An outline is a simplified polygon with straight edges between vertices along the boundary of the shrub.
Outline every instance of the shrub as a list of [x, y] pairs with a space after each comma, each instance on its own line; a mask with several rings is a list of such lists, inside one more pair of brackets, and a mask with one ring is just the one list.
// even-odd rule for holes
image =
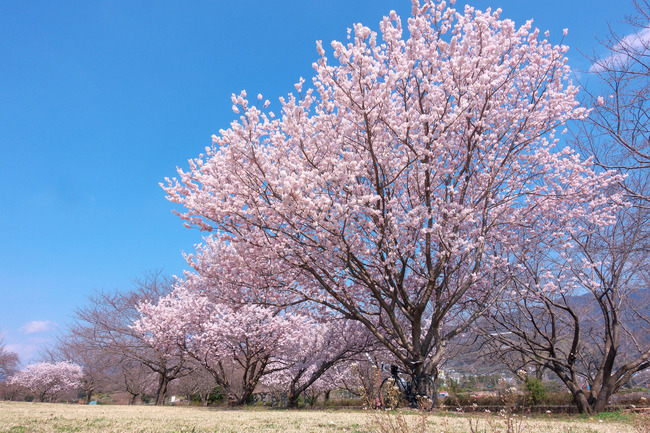
[[541, 404], [545, 401], [546, 393], [546, 389], [544, 385], [541, 380], [532, 377], [528, 377], [524, 383], [525, 398], [524, 403], [526, 405], [537, 405]]
[[226, 396], [226, 395], [223, 391], [223, 389], [219, 386], [215, 386], [210, 393], [208, 397], [208, 404], [213, 404], [220, 403]]
[[573, 396], [566, 391], [562, 391], [558, 392], [547, 392], [544, 399], [543, 403], [547, 405], [554, 406], [564, 406], [573, 404]]

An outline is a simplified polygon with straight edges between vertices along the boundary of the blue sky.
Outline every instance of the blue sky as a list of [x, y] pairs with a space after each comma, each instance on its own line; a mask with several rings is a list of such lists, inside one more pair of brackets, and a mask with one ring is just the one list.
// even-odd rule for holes
[[[261, 93], [277, 107], [278, 97], [288, 94], [301, 75], [309, 84], [316, 55], [315, 40], [344, 40], [347, 28], [359, 21], [377, 31], [380, 19], [394, 8], [404, 19], [410, 15], [411, 1], [401, 0], [209, 1], [0, 1], [0, 329], [9, 348], [19, 353], [24, 364], [37, 358], [39, 349], [68, 323], [73, 312], [94, 289], [129, 288], [144, 273], [160, 269], [169, 274], [180, 274], [185, 267], [182, 251], [192, 252], [202, 233], [184, 228], [158, 184], [210, 145], [210, 136], [236, 117], [231, 110], [230, 94], [246, 89], [249, 95]], [[551, 30], [551, 41], [560, 42], [563, 28], [569, 28], [570, 64], [585, 71], [590, 65], [579, 52], [601, 51], [595, 38], [607, 36], [608, 23], [622, 29], [616, 22], [632, 10], [632, 2], [604, 0], [476, 0], [469, 3], [479, 9], [502, 7], [502, 16], [521, 24], [531, 17], [542, 31]]]

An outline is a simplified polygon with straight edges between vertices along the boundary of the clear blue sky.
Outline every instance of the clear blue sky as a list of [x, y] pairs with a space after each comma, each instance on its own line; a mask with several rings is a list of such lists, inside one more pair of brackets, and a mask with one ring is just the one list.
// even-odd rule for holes
[[[73, 311], [95, 289], [127, 288], [145, 272], [161, 269], [170, 274], [180, 274], [185, 267], [182, 251], [192, 252], [202, 233], [184, 228], [157, 184], [211, 144], [210, 136], [234, 119], [229, 96], [245, 88], [251, 96], [261, 92], [277, 107], [277, 98], [292, 91], [294, 83], [302, 76], [310, 83], [312, 62], [316, 60], [315, 40], [345, 39], [347, 28], [360, 21], [377, 31], [380, 19], [394, 8], [404, 19], [410, 15], [410, 0], [197, 1], [0, 1], [0, 327], [11, 350], [18, 351], [24, 364], [36, 358], [38, 350], [69, 320]], [[560, 42], [563, 27], [570, 30], [564, 42], [572, 47], [569, 54], [573, 68], [588, 69], [578, 50], [590, 52], [608, 28], [632, 10], [631, 1], [591, 0], [476, 0], [471, 4], [480, 9], [502, 7], [504, 16], [520, 24], [531, 17], [542, 31], [550, 29], [552, 41]]]

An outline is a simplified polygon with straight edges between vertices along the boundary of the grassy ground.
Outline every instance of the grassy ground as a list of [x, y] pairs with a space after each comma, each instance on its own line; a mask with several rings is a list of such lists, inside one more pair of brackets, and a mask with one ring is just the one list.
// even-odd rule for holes
[[[632, 415], [607, 415], [596, 417], [510, 418], [494, 415], [433, 414], [424, 419], [419, 415], [401, 412], [397, 414], [393, 413], [360, 411], [258, 410], [253, 409], [231, 410], [188, 407], [118, 406], [101, 405], [97, 406], [11, 402], [0, 402], [0, 432], [25, 433], [83, 432], [88, 433], [121, 433], [126, 432], [155, 433], [187, 432], [202, 433], [276, 432], [281, 433], [341, 432], [358, 433], [420, 433], [424, 431], [434, 433], [470, 433], [470, 420], [476, 433], [533, 433], [537, 432], [578, 433], [649, 433], [635, 428], [633, 424], [638, 420]], [[401, 421], [407, 422], [409, 426], [399, 425]], [[425, 430], [420, 429], [424, 420]], [[511, 429], [505, 424], [510, 421]]]

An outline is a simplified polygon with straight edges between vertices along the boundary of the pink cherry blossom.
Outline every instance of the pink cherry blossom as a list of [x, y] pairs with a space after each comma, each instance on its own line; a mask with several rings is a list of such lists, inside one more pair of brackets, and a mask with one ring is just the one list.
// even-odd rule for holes
[[36, 395], [39, 401], [54, 400], [61, 392], [73, 390], [81, 386], [81, 380], [83, 376], [83, 370], [81, 366], [68, 362], [58, 362], [54, 363], [42, 362], [28, 365], [24, 370], [17, 373], [8, 380], [10, 384], [17, 385], [25, 388]]
[[160, 299], [157, 304], [146, 303], [140, 306], [141, 317], [134, 328], [145, 336], [152, 345], [169, 354], [181, 352], [194, 358], [213, 375], [219, 385], [224, 388], [232, 404], [237, 405], [244, 404], [263, 375], [273, 371], [273, 355], [293, 350], [309, 322], [302, 316], [282, 312], [277, 309], [250, 304], [230, 304], [212, 301], [203, 293], [190, 290], [180, 285], [173, 293]]

